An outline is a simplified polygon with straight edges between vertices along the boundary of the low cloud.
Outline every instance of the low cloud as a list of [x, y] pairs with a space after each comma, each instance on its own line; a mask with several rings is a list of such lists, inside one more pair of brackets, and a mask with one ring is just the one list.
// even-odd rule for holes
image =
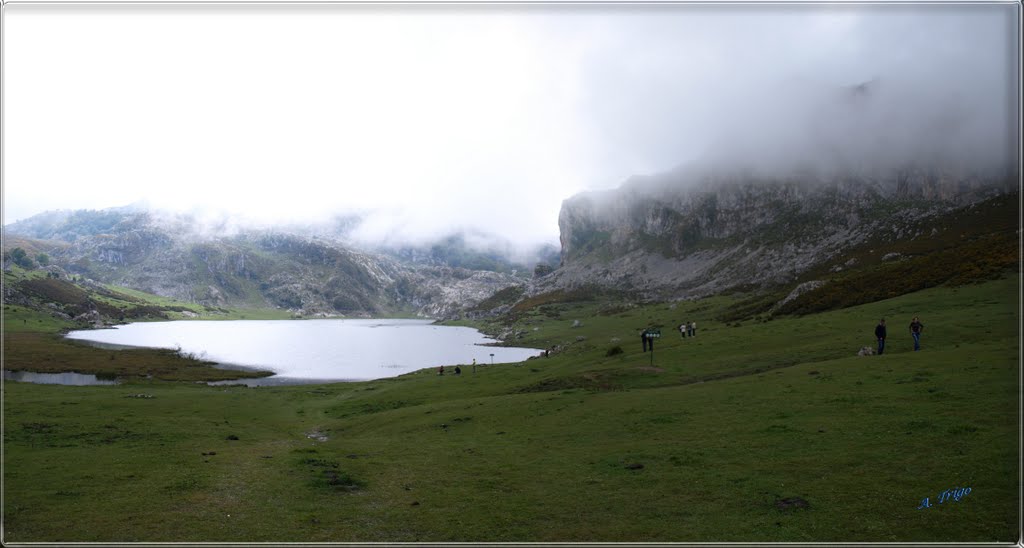
[[773, 173], [809, 167], [827, 170], [941, 161], [969, 168], [1006, 164], [1015, 158], [1018, 87], [1016, 6], [995, 4], [921, 5], [679, 5], [373, 7], [340, 5], [210, 9], [178, 5], [168, 14], [127, 6], [107, 9], [8, 6], [5, 20], [5, 96], [9, 107], [5, 113], [5, 223], [42, 210], [109, 207], [144, 199], [169, 210], [222, 212], [258, 223], [316, 223], [359, 211], [366, 220], [352, 235], [363, 242], [425, 242], [457, 232], [498, 234], [522, 247], [557, 242], [560, 201], [582, 190], [614, 188], [633, 175], [663, 172], [686, 163], [747, 167]]

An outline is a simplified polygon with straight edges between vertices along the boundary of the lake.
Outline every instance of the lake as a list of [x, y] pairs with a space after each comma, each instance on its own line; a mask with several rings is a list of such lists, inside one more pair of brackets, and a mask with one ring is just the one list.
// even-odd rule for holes
[[3, 376], [4, 380], [20, 382], [26, 382], [38, 384], [55, 384], [77, 386], [113, 385], [118, 383], [114, 380], [108, 380], [98, 379], [96, 375], [92, 374], [82, 374], [73, 372], [53, 373], [40, 373], [24, 371], [9, 371], [3, 370]]
[[471, 328], [433, 325], [433, 320], [398, 320], [324, 319], [320, 320], [261, 320], [145, 322], [128, 324], [109, 329], [72, 331], [67, 338], [109, 345], [179, 349], [200, 358], [215, 362], [226, 368], [239, 367], [273, 371], [276, 376], [244, 381], [251, 385], [368, 380], [395, 376], [422, 368], [471, 363], [474, 358], [480, 365], [493, 364], [518, 362], [539, 354], [540, 349], [482, 346], [496, 341]]

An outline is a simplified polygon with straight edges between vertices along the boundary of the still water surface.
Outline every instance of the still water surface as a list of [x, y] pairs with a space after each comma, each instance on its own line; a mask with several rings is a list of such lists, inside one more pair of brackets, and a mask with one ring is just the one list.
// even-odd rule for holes
[[99, 380], [95, 374], [84, 374], [72, 372], [54, 373], [42, 373], [23, 371], [5, 371], [3, 371], [3, 380], [41, 384], [55, 384], [77, 386], [108, 385], [118, 384], [116, 380]]
[[106, 344], [162, 348], [174, 348], [226, 366], [238, 366], [275, 371], [275, 377], [251, 384], [277, 384], [291, 382], [365, 380], [395, 376], [418, 369], [443, 365], [470, 364], [473, 359], [482, 364], [497, 363], [519, 362], [539, 353], [537, 349], [481, 346], [495, 341], [470, 328], [432, 325], [432, 320], [326, 320], [265, 320], [149, 322], [128, 324], [110, 329], [75, 331], [68, 334], [68, 338]]

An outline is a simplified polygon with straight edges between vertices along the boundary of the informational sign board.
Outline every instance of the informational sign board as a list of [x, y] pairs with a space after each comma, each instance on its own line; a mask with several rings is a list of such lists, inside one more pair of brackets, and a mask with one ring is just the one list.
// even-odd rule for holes
[[649, 328], [644, 330], [643, 335], [644, 338], [649, 341], [650, 351], [650, 363], [653, 367], [654, 347], [653, 339], [660, 338], [661, 334], [660, 329]]

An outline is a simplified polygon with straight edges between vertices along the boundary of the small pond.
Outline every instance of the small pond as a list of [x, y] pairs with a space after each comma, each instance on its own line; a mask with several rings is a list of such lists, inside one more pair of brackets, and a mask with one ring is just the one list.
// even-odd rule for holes
[[24, 371], [9, 371], [3, 370], [3, 377], [5, 381], [26, 382], [40, 384], [54, 384], [78, 386], [105, 385], [112, 385], [117, 384], [117, 380], [99, 380], [95, 374], [84, 374], [71, 372], [55, 373], [40, 373]]

